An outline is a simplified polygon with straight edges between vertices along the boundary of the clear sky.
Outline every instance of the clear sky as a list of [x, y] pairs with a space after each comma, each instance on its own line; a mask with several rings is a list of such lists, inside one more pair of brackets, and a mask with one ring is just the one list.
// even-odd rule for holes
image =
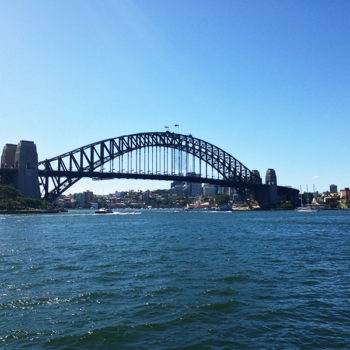
[[[258, 169], [263, 176], [268, 168], [275, 168], [279, 184], [296, 187], [315, 184], [317, 190], [324, 191], [333, 183], [342, 188], [350, 185], [349, 139], [350, 125], [350, 1], [291, 0], [279, 1], [148, 0], [92, 1], [83, 0], [35, 1], [1, 0], [0, 5], [0, 146], [22, 140], [33, 140], [37, 145], [40, 161], [102, 139], [143, 131], [163, 131], [165, 125], [180, 124], [180, 132], [204, 139], [224, 149], [251, 169]], [[120, 180], [94, 182], [84, 179], [68, 192], [90, 189], [97, 193], [109, 193], [115, 190], [169, 188], [168, 182]]]

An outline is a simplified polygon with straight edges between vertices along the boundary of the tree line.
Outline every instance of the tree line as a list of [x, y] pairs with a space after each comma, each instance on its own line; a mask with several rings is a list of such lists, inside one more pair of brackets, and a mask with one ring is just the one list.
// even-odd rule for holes
[[46, 203], [39, 199], [25, 198], [22, 196], [18, 189], [11, 186], [4, 185], [0, 185], [0, 210], [25, 210], [38, 209], [47, 208]]

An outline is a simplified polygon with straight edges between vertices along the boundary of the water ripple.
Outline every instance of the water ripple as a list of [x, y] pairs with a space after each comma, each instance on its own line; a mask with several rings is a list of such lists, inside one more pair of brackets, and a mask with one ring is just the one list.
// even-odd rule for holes
[[121, 215], [99, 216], [87, 211], [43, 216], [0, 216], [0, 343], [4, 348], [23, 349], [117, 349], [284, 349], [347, 348], [350, 331], [350, 212], [321, 212], [316, 215], [299, 215], [293, 212], [252, 212], [216, 213], [157, 211], [145, 211], [140, 215]]

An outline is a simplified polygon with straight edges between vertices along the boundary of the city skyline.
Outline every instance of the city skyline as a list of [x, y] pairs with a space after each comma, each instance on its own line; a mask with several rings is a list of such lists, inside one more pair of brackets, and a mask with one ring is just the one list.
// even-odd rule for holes
[[[278, 184], [296, 188], [314, 185], [321, 192], [329, 189], [329, 184], [335, 184], [341, 189], [349, 186], [350, 166], [347, 161], [348, 145], [343, 131], [350, 128], [349, 73], [348, 64], [350, 50], [348, 39], [350, 32], [350, 4], [342, 1], [337, 3], [312, 1], [306, 3], [259, 1], [244, 3], [225, 1], [216, 4], [204, 0], [199, 7], [196, 1], [166, 3], [159, 1], [126, 1], [101, 3], [84, 1], [52, 3], [37, 1], [26, 3], [13, 1], [3, 3], [0, 18], [0, 76], [0, 103], [1, 145], [30, 139], [36, 143], [40, 161], [100, 140], [139, 132], [162, 131], [168, 125], [174, 131], [204, 139], [225, 150], [252, 170], [257, 168], [264, 179], [267, 168], [276, 170]], [[80, 180], [68, 193], [90, 189], [96, 193], [107, 194], [116, 190], [169, 188], [169, 182], [126, 180], [100, 181]]]

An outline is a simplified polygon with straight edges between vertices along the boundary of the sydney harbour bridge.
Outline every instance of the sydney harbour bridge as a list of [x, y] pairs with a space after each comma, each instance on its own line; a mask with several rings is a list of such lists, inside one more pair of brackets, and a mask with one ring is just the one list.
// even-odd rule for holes
[[262, 208], [269, 207], [282, 200], [297, 201], [298, 195], [298, 190], [278, 185], [274, 169], [268, 169], [264, 185], [258, 170], [250, 170], [242, 163], [226, 151], [206, 141], [192, 136], [167, 131], [165, 132], [150, 132], [127, 135], [103, 140], [75, 149], [52, 158], [43, 160], [38, 162], [38, 158], [35, 144], [31, 141], [20, 141], [18, 145], [5, 144], [1, 158], [0, 177], [1, 184], [15, 185], [25, 197], [40, 198], [53, 202], [69, 188], [83, 178], [91, 178], [95, 180], [101, 180], [118, 178], [181, 181], [215, 184], [221, 186], [234, 188], [243, 199], [254, 198]]

